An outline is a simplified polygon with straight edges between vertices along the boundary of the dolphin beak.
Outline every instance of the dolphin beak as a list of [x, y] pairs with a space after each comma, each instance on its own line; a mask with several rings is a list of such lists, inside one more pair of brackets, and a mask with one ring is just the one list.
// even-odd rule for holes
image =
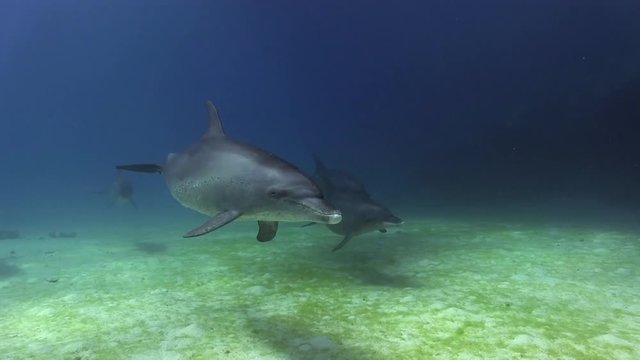
[[337, 224], [342, 220], [342, 216], [340, 211], [330, 206], [325, 202], [321, 199], [317, 198], [304, 198], [306, 199], [297, 200], [296, 203], [301, 206], [305, 208], [308, 212], [310, 216], [310, 220], [321, 223], [332, 224]]
[[384, 221], [385, 225], [391, 226], [392, 225], [402, 225], [404, 222], [401, 218], [394, 216]]
[[341, 212], [338, 210], [334, 210], [334, 212], [328, 216], [327, 224], [334, 225], [332, 224], [337, 224], [341, 222], [342, 218]]

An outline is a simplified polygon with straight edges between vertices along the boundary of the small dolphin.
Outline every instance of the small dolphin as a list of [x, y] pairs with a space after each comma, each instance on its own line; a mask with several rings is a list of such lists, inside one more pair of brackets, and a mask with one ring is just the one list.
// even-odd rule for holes
[[109, 192], [109, 194], [112, 200], [112, 204], [115, 204], [116, 202], [123, 201], [131, 204], [134, 208], [138, 208], [133, 198], [134, 191], [133, 186], [130, 180], [123, 177], [120, 171], [118, 171], [117, 177], [111, 185]]
[[200, 140], [181, 153], [168, 155], [165, 165], [147, 164], [119, 165], [118, 169], [133, 171], [162, 174], [173, 197], [184, 206], [212, 217], [208, 221], [183, 236], [190, 237], [204, 235], [238, 219], [247, 220], [257, 220], [259, 227], [257, 239], [262, 242], [272, 240], [277, 232], [279, 221], [310, 221], [329, 224], [339, 223], [342, 219], [340, 212], [326, 203], [319, 188], [306, 176], [301, 173], [296, 167], [282, 159], [248, 144], [243, 144], [231, 139], [225, 135], [218, 113], [212, 102], [208, 101], [209, 129]]
[[328, 202], [342, 213], [342, 222], [335, 224], [327, 224], [328, 228], [335, 233], [344, 236], [342, 240], [332, 251], [337, 251], [355, 236], [374, 231], [386, 232], [388, 226], [400, 225], [404, 222], [385, 207], [371, 199], [363, 184], [347, 173], [335, 170], [327, 169], [319, 158], [314, 157], [316, 166], [314, 179], [320, 187]]
[[115, 204], [119, 202], [124, 202], [128, 203], [132, 206], [137, 209], [137, 206], [133, 198], [134, 191], [133, 186], [130, 180], [123, 177], [120, 170], [117, 170], [116, 179], [112, 182], [110, 186], [107, 190], [99, 191], [95, 191], [94, 194], [108, 195], [111, 201], [109, 206], [113, 206]]
[[337, 193], [348, 193], [352, 195], [356, 195], [368, 198], [370, 197], [364, 185], [348, 172], [336, 169], [329, 169], [324, 164], [316, 155], [313, 155], [315, 163], [315, 174], [313, 179], [320, 188], [325, 196]]

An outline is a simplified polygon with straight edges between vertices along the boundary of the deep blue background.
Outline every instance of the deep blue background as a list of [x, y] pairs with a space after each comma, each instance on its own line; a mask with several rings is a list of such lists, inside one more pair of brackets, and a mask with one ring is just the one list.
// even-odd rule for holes
[[[594, 1], [245, 1], [4, 1], [0, 3], [0, 156], [0, 227], [64, 218], [70, 221], [97, 215], [85, 209], [98, 205], [91, 193], [107, 186], [114, 176], [113, 166], [119, 163], [163, 161], [167, 153], [185, 148], [206, 129], [206, 98], [217, 103], [228, 135], [273, 151], [308, 171], [312, 170], [311, 153], [316, 152], [331, 166], [348, 169], [359, 176], [379, 198], [393, 205], [431, 206], [512, 203], [547, 198], [594, 198], [601, 204], [628, 206], [639, 200], [640, 152], [637, 143], [640, 96], [640, 3], [636, 0]], [[144, 207], [150, 203], [177, 209], [159, 178], [133, 177]]]

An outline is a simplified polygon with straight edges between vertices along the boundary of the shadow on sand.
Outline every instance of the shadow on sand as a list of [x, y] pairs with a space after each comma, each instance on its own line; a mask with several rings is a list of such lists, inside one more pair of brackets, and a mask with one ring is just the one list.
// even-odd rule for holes
[[336, 335], [322, 331], [313, 331], [304, 327], [295, 317], [286, 317], [280, 316], [276, 318], [270, 319], [260, 317], [247, 319], [246, 326], [253, 336], [259, 339], [283, 356], [290, 360], [309, 359], [319, 360], [323, 359], [340, 360], [383, 360], [382, 356], [378, 355], [371, 349], [362, 349], [342, 344], [340, 339]]
[[140, 242], [136, 242], [135, 245], [136, 250], [151, 255], [163, 253], [167, 251], [167, 247], [165, 244], [146, 241], [142, 241]]
[[331, 252], [331, 244], [327, 245], [321, 240], [317, 246], [312, 247], [305, 257], [313, 260], [315, 264], [329, 270], [342, 273], [346, 278], [350, 278], [363, 285], [396, 288], [417, 288], [425, 285], [413, 277], [407, 269], [411, 268], [413, 263], [420, 260], [430, 252], [428, 241], [399, 232], [394, 234], [364, 236], [353, 240], [349, 247], [336, 252]]
[[0, 259], [0, 279], [3, 278], [7, 278], [11, 277], [16, 276], [21, 272], [21, 270], [18, 266], [10, 264], [7, 263]]

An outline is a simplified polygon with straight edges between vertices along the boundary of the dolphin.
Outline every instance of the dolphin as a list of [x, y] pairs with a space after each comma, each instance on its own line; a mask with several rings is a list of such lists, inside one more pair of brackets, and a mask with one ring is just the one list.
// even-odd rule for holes
[[238, 142], [226, 136], [216, 107], [208, 100], [209, 128], [201, 139], [182, 152], [168, 155], [165, 165], [149, 164], [118, 165], [117, 169], [141, 172], [162, 174], [173, 197], [184, 206], [209, 216], [209, 220], [200, 226], [186, 233], [184, 237], [200, 236], [213, 231], [235, 220], [256, 220], [259, 226], [257, 240], [263, 242], [271, 240], [276, 236], [279, 221], [310, 221], [328, 224], [338, 224], [342, 218], [341, 213], [326, 202], [320, 190], [310, 178], [305, 175], [293, 165], [278, 157], [251, 145]]
[[355, 236], [374, 231], [387, 232], [386, 227], [399, 225], [403, 223], [402, 219], [396, 216], [388, 209], [372, 199], [362, 183], [346, 172], [328, 169], [317, 156], [314, 156], [316, 169], [314, 175], [314, 179], [319, 186], [329, 204], [342, 212], [342, 222], [335, 224], [326, 224], [332, 232], [343, 236], [341, 242], [333, 248], [334, 252], [340, 249]]
[[121, 171], [119, 170], [116, 178], [111, 185], [109, 192], [109, 194], [112, 200], [112, 205], [119, 201], [123, 201], [129, 203], [135, 208], [138, 208], [133, 198], [134, 191], [132, 183], [129, 179], [125, 178], [121, 175]]
[[111, 201], [109, 206], [112, 206], [119, 202], [124, 202], [128, 203], [132, 206], [137, 209], [137, 206], [135, 202], [133, 197], [134, 193], [134, 189], [132, 184], [130, 180], [122, 176], [121, 170], [117, 170], [116, 178], [111, 184], [108, 189], [100, 191], [95, 191], [94, 194], [107, 195]]
[[363, 184], [351, 174], [343, 170], [327, 168], [317, 155], [313, 155], [315, 166], [315, 171], [313, 179], [320, 188], [325, 196], [328, 194], [330, 196], [336, 193], [356, 195], [363, 197], [370, 198], [370, 196]]

